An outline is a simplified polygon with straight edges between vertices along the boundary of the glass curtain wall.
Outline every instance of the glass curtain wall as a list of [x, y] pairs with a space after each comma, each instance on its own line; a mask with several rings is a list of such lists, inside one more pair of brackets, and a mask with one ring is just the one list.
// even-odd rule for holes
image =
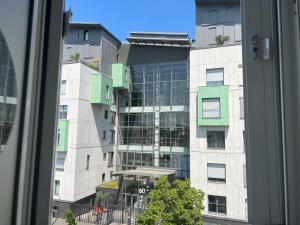
[[[121, 136], [119, 142], [122, 145], [132, 145], [141, 146], [141, 150], [135, 150], [135, 152], [124, 152], [120, 153], [120, 157], [123, 169], [134, 168], [140, 166], [154, 166], [154, 155], [155, 137], [154, 139], [155, 129], [160, 135], [158, 141], [158, 145], [162, 147], [179, 147], [188, 148], [189, 144], [189, 113], [183, 110], [189, 103], [189, 82], [188, 61], [181, 61], [177, 62], [152, 64], [135, 65], [131, 65], [131, 81], [129, 93], [119, 97], [120, 101], [120, 107], [136, 108], [135, 113], [120, 113], [120, 123]], [[176, 168], [180, 172], [179, 177], [188, 177], [188, 163], [189, 159], [187, 154], [172, 153], [168, 154], [160, 154], [158, 167]], [[147, 151], [142, 150], [144, 146], [147, 146]], [[172, 109], [162, 107], [170, 105]], [[155, 118], [159, 122], [155, 125]], [[149, 147], [153, 151], [149, 152]]]
[[15, 73], [13, 63], [7, 46], [1, 33], [0, 34], [0, 151], [6, 145], [11, 129], [12, 129], [16, 111], [16, 98], [17, 93], [16, 86]]

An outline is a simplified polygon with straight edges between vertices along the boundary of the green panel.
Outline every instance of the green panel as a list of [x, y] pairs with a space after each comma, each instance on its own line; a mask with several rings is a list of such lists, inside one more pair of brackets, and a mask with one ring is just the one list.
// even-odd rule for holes
[[57, 151], [64, 152], [66, 152], [68, 148], [68, 139], [69, 125], [69, 121], [67, 120], [59, 120], [58, 127], [58, 137]]
[[[111, 105], [112, 103], [112, 79], [109, 77], [103, 74], [92, 74], [91, 77], [90, 81], [91, 85], [90, 90], [90, 100], [92, 104], [96, 104]], [[106, 92], [108, 86], [108, 99]]]
[[[197, 117], [198, 125], [201, 126], [229, 126], [229, 86], [203, 86], [205, 87], [200, 87], [198, 88], [197, 101]], [[203, 99], [207, 99], [209, 98], [220, 98], [220, 118], [203, 118], [203, 112], [202, 101]]]
[[130, 70], [129, 67], [128, 67], [121, 63], [117, 63], [119, 64], [113, 64], [112, 67], [113, 86], [113, 88], [125, 89], [129, 89]]

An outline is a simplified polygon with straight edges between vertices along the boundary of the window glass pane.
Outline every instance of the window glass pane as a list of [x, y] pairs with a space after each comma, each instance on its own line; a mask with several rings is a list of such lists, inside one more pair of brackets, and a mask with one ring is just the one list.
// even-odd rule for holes
[[60, 105], [59, 110], [59, 119], [67, 119], [68, 110], [68, 106], [66, 105]]
[[225, 164], [219, 164], [209, 163], [207, 164], [208, 180], [213, 181], [225, 181], [226, 179], [226, 173]]
[[238, 74], [239, 78], [238, 76], [239, 82], [239, 86], [243, 86], [243, 67], [244, 66], [240, 65], [238, 67]]
[[216, 69], [207, 69], [206, 73], [207, 75], [207, 86], [220, 85], [224, 85], [224, 68], [220, 68]]
[[223, 131], [207, 131], [207, 146], [208, 148], [219, 149], [224, 149], [225, 147], [225, 132]]
[[65, 95], [66, 93], [66, 80], [62, 80], [61, 83], [60, 89], [60, 93], [61, 95]]
[[215, 98], [213, 99], [204, 99], [202, 100], [203, 106], [203, 118], [219, 118], [220, 116], [220, 100], [219, 98]]
[[244, 98], [240, 98], [240, 118], [244, 118]]

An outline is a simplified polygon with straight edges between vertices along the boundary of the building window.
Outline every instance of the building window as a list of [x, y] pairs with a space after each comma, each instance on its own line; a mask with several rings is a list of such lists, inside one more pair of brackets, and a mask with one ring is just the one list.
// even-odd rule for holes
[[109, 91], [109, 87], [110, 86], [106, 85], [106, 100], [109, 100], [110, 96]]
[[115, 125], [116, 123], [116, 112], [111, 111], [111, 124]]
[[56, 155], [56, 161], [55, 166], [56, 170], [64, 170], [64, 166], [66, 157], [66, 153], [61, 152], [57, 152]]
[[89, 35], [88, 30], [84, 30], [83, 35], [83, 39], [84, 41], [88, 41], [89, 36], [87, 35]]
[[203, 108], [203, 118], [211, 119], [220, 118], [220, 98], [207, 98], [202, 100]]
[[60, 105], [59, 110], [59, 119], [67, 119], [68, 110], [68, 106], [66, 105]]
[[243, 119], [244, 117], [244, 99], [242, 96], [240, 99], [240, 118]]
[[226, 165], [224, 164], [208, 163], [207, 166], [208, 179], [209, 181], [218, 182], [226, 182]]
[[212, 149], [225, 149], [225, 131], [207, 131], [207, 148]]
[[112, 181], [113, 177], [113, 171], [110, 171], [110, 178]]
[[245, 217], [248, 218], [248, 202], [246, 198], [245, 201]]
[[244, 185], [245, 189], [247, 186], [247, 180], [246, 169], [246, 165], [243, 165], [243, 171]]
[[128, 71], [129, 70], [125, 69], [125, 82], [128, 82]]
[[107, 153], [103, 153], [103, 160], [106, 161], [107, 157]]
[[114, 144], [115, 142], [115, 131], [114, 130], [110, 130], [111, 135], [109, 136], [111, 136], [110, 143], [110, 144]]
[[102, 139], [105, 140], [106, 138], [106, 130], [103, 130]]
[[210, 212], [217, 213], [226, 214], [226, 197], [220, 196], [208, 195], [208, 211]]
[[108, 119], [108, 110], [105, 110], [105, 112], [104, 119]]
[[90, 155], [87, 155], [86, 162], [86, 170], [89, 170], [90, 164]]
[[224, 68], [219, 68], [215, 69], [207, 69], [206, 72], [206, 84], [207, 86], [211, 86], [224, 85]]
[[108, 155], [108, 167], [113, 167], [113, 166], [114, 152], [109, 152]]
[[102, 173], [102, 182], [105, 182], [105, 173]]
[[60, 89], [60, 93], [61, 95], [65, 95], [66, 93], [66, 80], [62, 80], [61, 83]]
[[58, 129], [57, 132], [57, 145], [59, 145], [60, 141], [60, 129]]
[[59, 180], [55, 180], [54, 189], [54, 195], [59, 195], [60, 189], [60, 181]]
[[238, 67], [238, 74], [239, 78], [238, 76], [239, 83], [239, 86], [243, 86], [243, 67], [244, 66], [240, 65]]

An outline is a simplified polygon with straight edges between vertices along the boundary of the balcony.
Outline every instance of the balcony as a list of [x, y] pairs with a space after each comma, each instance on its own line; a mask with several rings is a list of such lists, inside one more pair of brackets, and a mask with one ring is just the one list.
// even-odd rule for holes
[[197, 99], [197, 121], [199, 126], [229, 126], [229, 86], [204, 86], [198, 88]]
[[128, 67], [121, 63], [117, 63], [119, 64], [113, 64], [112, 67], [113, 86], [113, 88], [120, 89], [127, 89], [128, 91], [129, 87], [130, 71], [129, 67]]
[[57, 147], [57, 151], [60, 152], [67, 152], [68, 148], [68, 141], [69, 125], [69, 121], [67, 120], [59, 120], [58, 127]]
[[90, 80], [91, 87], [90, 90], [90, 100], [92, 104], [108, 105], [112, 105], [112, 87], [113, 83], [112, 78], [109, 77], [103, 74], [99, 74], [101, 73], [97, 74], [92, 74]]

